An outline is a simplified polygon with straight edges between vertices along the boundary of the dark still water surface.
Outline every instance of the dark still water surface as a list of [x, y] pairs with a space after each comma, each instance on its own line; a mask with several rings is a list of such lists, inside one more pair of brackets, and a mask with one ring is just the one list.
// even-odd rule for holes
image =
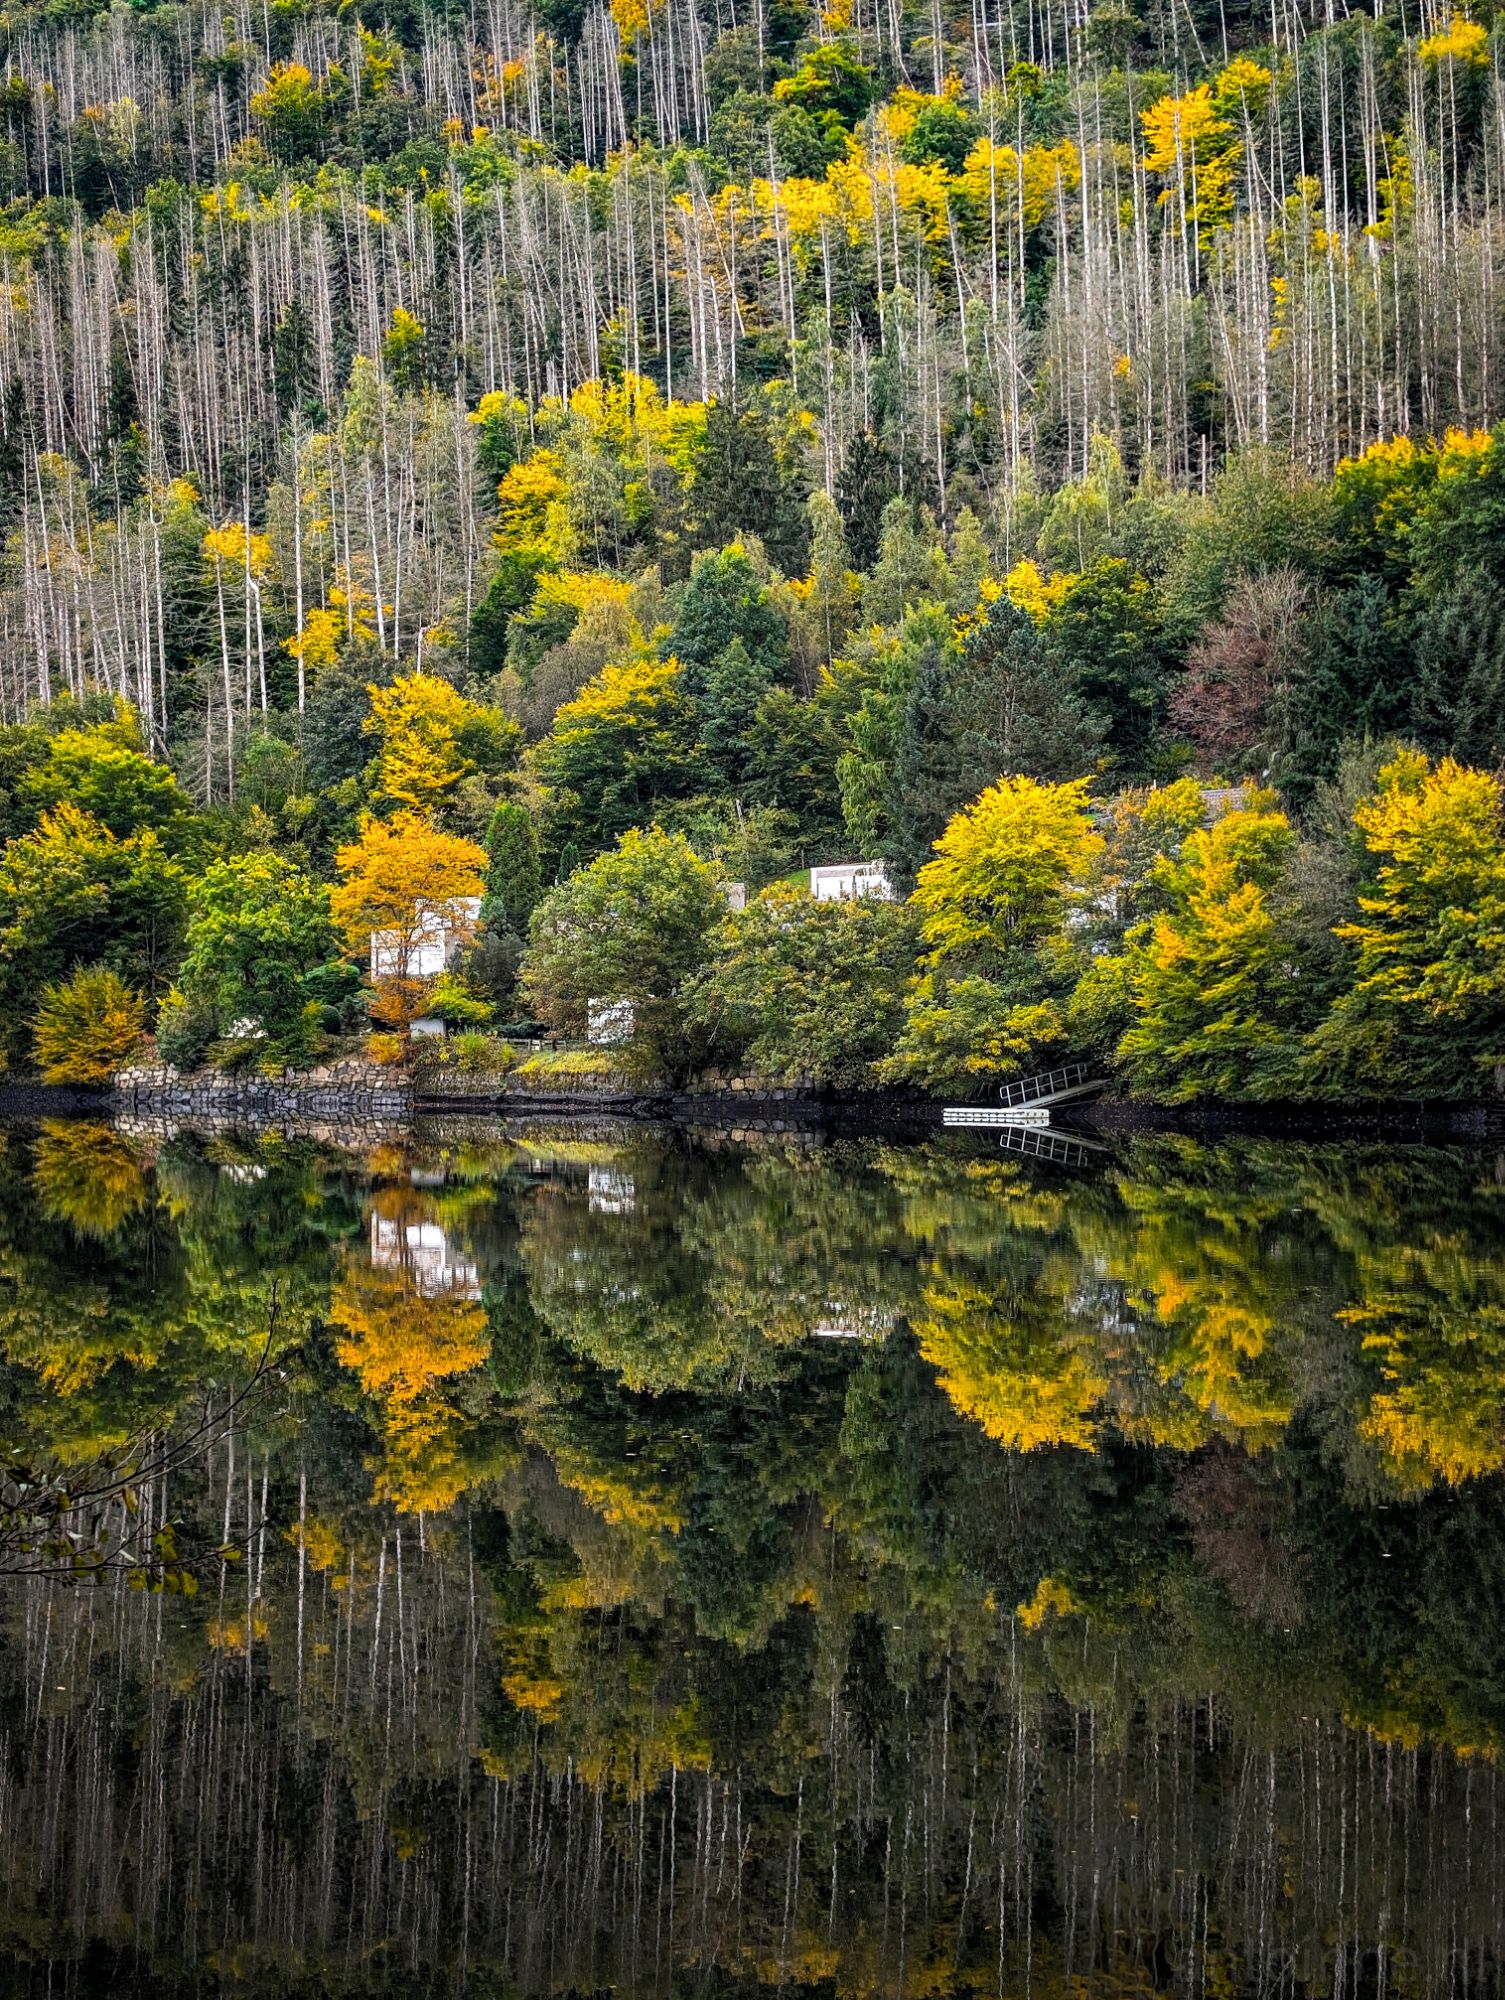
[[1491, 1153], [1143, 1138], [1060, 1165], [972, 1141], [714, 1144], [644, 1130], [433, 1131], [358, 1152], [289, 1138], [155, 1137], [63, 1123], [8, 1133], [0, 1159], [0, 1441], [84, 1463], [149, 1429], [223, 1408], [262, 1347], [275, 1282], [279, 1373], [220, 1440], [145, 1493], [148, 1517], [178, 1516], [185, 1547], [244, 1542], [243, 1561], [208, 1561], [192, 1596], [0, 1578], [0, 1995], [410, 1995], [1453, 1995], [1500, 1992], [1505, 1924], [1505, 1174]]

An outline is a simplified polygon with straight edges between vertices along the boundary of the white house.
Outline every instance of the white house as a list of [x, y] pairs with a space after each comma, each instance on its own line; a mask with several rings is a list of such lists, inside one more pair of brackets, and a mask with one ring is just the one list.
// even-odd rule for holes
[[882, 861], [872, 860], [813, 867], [810, 871], [810, 894], [817, 900], [896, 900], [895, 892]]
[[404, 953], [404, 933], [391, 929], [373, 932], [370, 947], [371, 978], [433, 978], [447, 969], [457, 949], [472, 940], [479, 920], [480, 897], [462, 897], [438, 904], [419, 904], [416, 923]]
[[592, 998], [587, 1001], [587, 1042], [597, 1046], [617, 1046], [630, 1042], [635, 1032], [635, 1005], [631, 999], [608, 1000]]

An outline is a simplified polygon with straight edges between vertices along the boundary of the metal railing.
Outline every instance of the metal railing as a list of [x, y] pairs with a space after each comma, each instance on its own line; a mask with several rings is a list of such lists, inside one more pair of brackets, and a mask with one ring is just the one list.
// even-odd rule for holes
[[1079, 1087], [1091, 1081], [1090, 1066], [1085, 1063], [1073, 1063], [1044, 1074], [1001, 1085], [999, 1091], [1000, 1102], [1006, 1106], [1028, 1105]]

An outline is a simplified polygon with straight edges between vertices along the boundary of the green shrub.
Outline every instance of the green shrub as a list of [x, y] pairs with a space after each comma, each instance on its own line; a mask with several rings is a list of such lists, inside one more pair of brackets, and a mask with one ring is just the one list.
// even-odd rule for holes
[[202, 1001], [189, 998], [175, 988], [162, 1001], [156, 1028], [157, 1050], [163, 1061], [181, 1073], [202, 1067], [218, 1031], [214, 1008]]
[[449, 1045], [451, 1066], [469, 1074], [497, 1075], [504, 1074], [516, 1065], [516, 1053], [511, 1043], [480, 1032], [471, 1031], [457, 1035]]

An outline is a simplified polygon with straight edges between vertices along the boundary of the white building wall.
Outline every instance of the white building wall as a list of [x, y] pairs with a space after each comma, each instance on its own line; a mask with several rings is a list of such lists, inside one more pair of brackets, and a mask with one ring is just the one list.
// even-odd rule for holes
[[872, 860], [815, 867], [810, 870], [810, 894], [817, 900], [848, 900], [853, 899], [896, 900], [895, 893], [882, 861]]
[[460, 898], [444, 905], [421, 907], [404, 966], [401, 934], [395, 930], [377, 931], [371, 937], [370, 968], [373, 979], [387, 977], [432, 978], [444, 972], [458, 946], [473, 936], [480, 910], [480, 898]]

